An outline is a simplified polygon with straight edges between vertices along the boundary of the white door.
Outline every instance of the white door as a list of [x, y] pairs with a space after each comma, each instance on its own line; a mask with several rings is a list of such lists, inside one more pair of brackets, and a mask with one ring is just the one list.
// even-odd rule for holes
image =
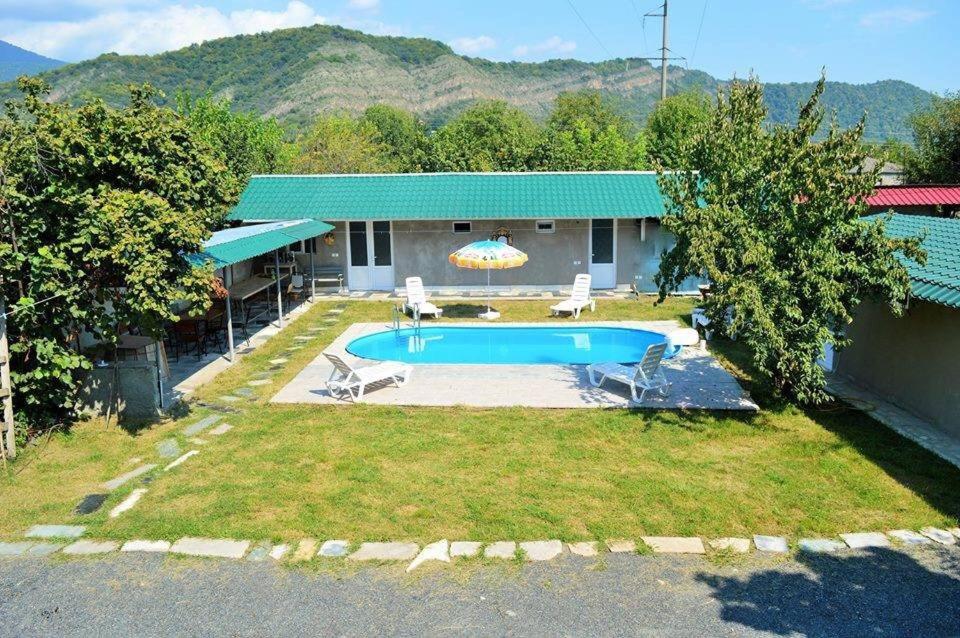
[[348, 223], [348, 287], [353, 290], [394, 290], [394, 271], [392, 261], [392, 246], [391, 221], [353, 221]]
[[589, 270], [592, 280], [592, 287], [599, 289], [616, 288], [616, 219], [592, 219], [590, 229], [590, 259]]

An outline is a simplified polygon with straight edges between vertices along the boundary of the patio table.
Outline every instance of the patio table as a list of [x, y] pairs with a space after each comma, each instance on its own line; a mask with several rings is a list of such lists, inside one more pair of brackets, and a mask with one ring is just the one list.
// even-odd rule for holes
[[[240, 317], [243, 316], [244, 303], [249, 299], [277, 284], [277, 280], [272, 277], [256, 275], [237, 283], [229, 287], [228, 291], [231, 299], [237, 302]], [[270, 297], [268, 295], [267, 300], [267, 308], [262, 312], [258, 313], [250, 318], [251, 320], [256, 319], [271, 312], [272, 308]], [[285, 280], [289, 278], [289, 274], [282, 274], [280, 278], [280, 285]]]

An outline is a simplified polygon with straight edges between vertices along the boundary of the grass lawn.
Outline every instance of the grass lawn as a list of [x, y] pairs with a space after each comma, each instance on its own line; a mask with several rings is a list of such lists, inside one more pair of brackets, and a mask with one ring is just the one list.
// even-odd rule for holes
[[[406, 408], [365, 405], [321, 406], [270, 405], [268, 399], [352, 322], [389, 320], [390, 303], [350, 301], [340, 316], [324, 314], [335, 304], [322, 303], [197, 394], [197, 401], [214, 402], [269, 368], [269, 360], [282, 355], [290, 359], [249, 400], [230, 404], [233, 430], [200, 446], [192, 446], [180, 432], [209, 409], [195, 404], [190, 415], [130, 432], [92, 420], [29, 449], [0, 482], [5, 515], [0, 522], [0, 537], [17, 537], [30, 523], [83, 522], [91, 526], [90, 535], [117, 538], [173, 538], [189, 535], [295, 540], [305, 536], [354, 540], [407, 539], [425, 542], [440, 538], [481, 540], [555, 538], [568, 540], [657, 535], [738, 535], [742, 534], [831, 535], [846, 531], [956, 525], [960, 507], [960, 471], [860, 413], [838, 405], [806, 410], [771, 400], [764, 386], [750, 382], [745, 354], [736, 343], [716, 343], [713, 350], [742, 377], [764, 409], [758, 414], [665, 411]], [[132, 467], [131, 456], [155, 463], [158, 440], [175, 436], [184, 450], [196, 447], [201, 453], [169, 473], [158, 473], [140, 504], [115, 520], [105, 514], [137, 484], [118, 489], [100, 512], [81, 518], [70, 512], [83, 495], [98, 491], [100, 483]], [[686, 319], [693, 302], [673, 299], [657, 307], [649, 301], [603, 300], [589, 319]], [[549, 321], [546, 301], [496, 301], [507, 321]], [[446, 321], [476, 314], [473, 304], [444, 304]], [[294, 336], [316, 334], [311, 342], [294, 341]], [[306, 329], [329, 325], [319, 334]]]

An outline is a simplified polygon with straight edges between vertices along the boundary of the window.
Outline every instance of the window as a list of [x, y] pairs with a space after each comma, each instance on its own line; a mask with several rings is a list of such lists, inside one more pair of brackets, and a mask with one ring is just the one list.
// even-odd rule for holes
[[457, 222], [453, 222], [453, 234], [464, 234], [472, 232], [472, 222], [466, 221], [461, 221]]
[[298, 253], [305, 252], [301, 241], [297, 241], [289, 245], [287, 251], [293, 253]]
[[366, 222], [355, 222], [351, 221], [349, 224], [349, 238], [351, 265], [357, 267], [366, 266], [369, 264], [367, 250], [367, 229]]
[[554, 220], [537, 220], [536, 223], [535, 229], [537, 233], [546, 234], [551, 234], [555, 232], [555, 224]]

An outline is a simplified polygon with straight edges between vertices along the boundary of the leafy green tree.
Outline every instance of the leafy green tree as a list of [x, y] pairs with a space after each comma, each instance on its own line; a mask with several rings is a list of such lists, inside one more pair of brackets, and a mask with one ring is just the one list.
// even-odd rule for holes
[[302, 174], [325, 173], [381, 173], [396, 172], [397, 168], [389, 154], [389, 149], [380, 139], [378, 129], [369, 121], [356, 119], [348, 115], [328, 115], [318, 117], [312, 126], [297, 142], [299, 153], [291, 162], [293, 172]]
[[116, 110], [95, 99], [77, 108], [45, 101], [49, 88], [40, 79], [20, 78], [23, 99], [9, 101], [0, 120], [0, 295], [8, 302], [12, 376], [19, 422], [36, 429], [72, 416], [78, 372], [91, 366], [78, 347], [81, 332], [109, 342], [116, 338], [119, 325], [134, 325], [157, 336], [164, 320], [173, 318], [171, 306], [181, 300], [203, 307], [208, 301], [211, 272], [189, 266], [181, 255], [199, 250], [212, 227], [220, 223], [238, 194], [240, 186], [207, 143], [198, 138], [185, 120], [169, 109], [156, 107], [151, 87], [132, 87], [129, 105]]
[[667, 97], [659, 102], [649, 116], [646, 124], [647, 146], [647, 154], [652, 162], [666, 169], [687, 169], [696, 167], [689, 164], [686, 149], [709, 122], [711, 115], [710, 97], [706, 93], [699, 91], [691, 91]]
[[432, 138], [431, 170], [438, 172], [455, 171], [525, 171], [531, 169], [534, 153], [540, 140], [540, 130], [528, 115], [502, 101], [488, 101], [477, 103], [437, 130]]
[[891, 162], [899, 165], [903, 167], [907, 165], [912, 161], [914, 153], [913, 147], [909, 144], [898, 139], [893, 138], [889, 138], [881, 142], [864, 142], [863, 146], [864, 150], [867, 155], [883, 162]]
[[220, 152], [221, 158], [237, 179], [244, 181], [252, 175], [286, 172], [293, 155], [294, 146], [285, 140], [287, 134], [276, 120], [253, 113], [240, 113], [232, 112], [230, 100], [216, 100], [209, 95], [196, 99], [191, 97], [188, 92], [182, 91], [176, 97], [177, 110], [187, 121], [198, 137]]
[[894, 254], [897, 249], [916, 259], [925, 259], [915, 238], [898, 242], [884, 237], [884, 223], [860, 219], [866, 208], [863, 197], [872, 191], [878, 174], [853, 172], [866, 158], [860, 144], [864, 123], [843, 131], [833, 122], [823, 142], [813, 141], [825, 114], [819, 102], [823, 87], [823, 79], [801, 110], [795, 127], [767, 127], [762, 87], [755, 81], [733, 83], [728, 98], [721, 92], [710, 120], [710, 134], [696, 137], [689, 148], [689, 157], [698, 172], [662, 173], [659, 182], [669, 204], [664, 226], [676, 236], [676, 245], [664, 255], [657, 278], [661, 300], [690, 276], [709, 278], [711, 294], [703, 304], [713, 327], [747, 343], [757, 369], [771, 380], [776, 393], [807, 403], [824, 400], [824, 374], [816, 362], [824, 342], [840, 348], [848, 343], [841, 331], [852, 319], [852, 310], [865, 298], [884, 300], [897, 313], [910, 288], [907, 273]]
[[910, 120], [916, 152], [907, 163], [906, 168], [908, 180], [915, 183], [960, 183], [960, 92], [939, 97], [935, 95], [929, 107], [913, 114]]
[[536, 165], [538, 170], [576, 171], [595, 170], [626, 170], [643, 168], [646, 162], [645, 136], [634, 132], [632, 125], [609, 105], [604, 102], [600, 94], [594, 90], [574, 93], [561, 94], [556, 100], [554, 109], [548, 119], [543, 141], [537, 151]]
[[374, 141], [382, 146], [383, 151], [393, 164], [394, 171], [403, 172], [422, 172], [428, 161], [430, 144], [424, 123], [411, 113], [399, 108], [379, 103], [365, 110], [362, 120], [372, 125], [376, 130]]

